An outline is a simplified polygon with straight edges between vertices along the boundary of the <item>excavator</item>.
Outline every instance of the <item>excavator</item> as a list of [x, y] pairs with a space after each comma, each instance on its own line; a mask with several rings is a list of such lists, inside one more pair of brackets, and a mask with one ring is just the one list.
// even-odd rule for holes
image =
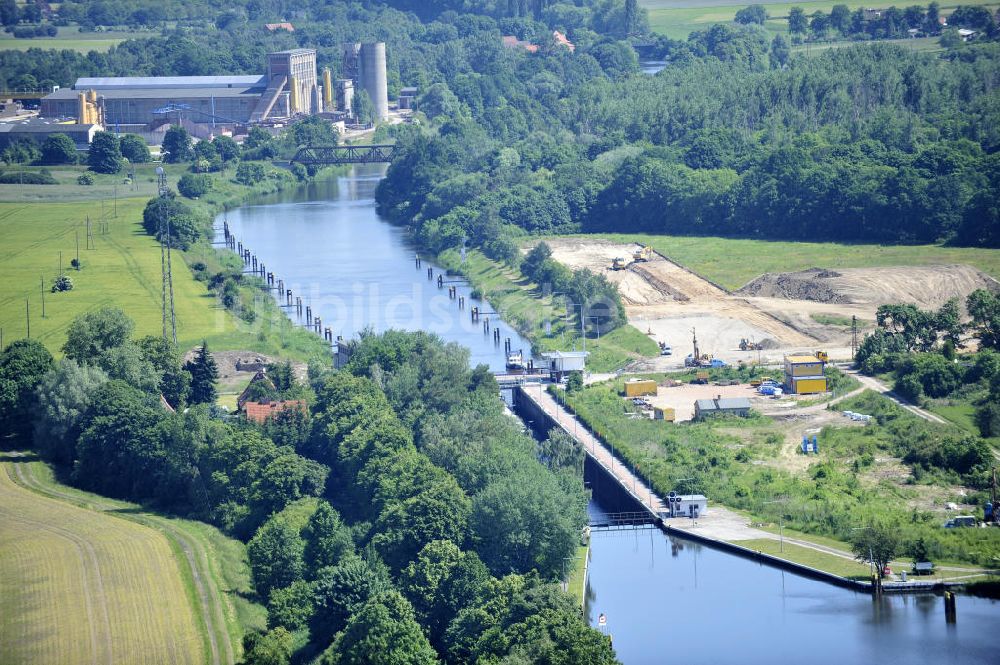
[[616, 271], [624, 270], [627, 268], [627, 264], [623, 256], [614, 258], [610, 267], [611, 270]]
[[758, 343], [752, 340], [741, 338], [739, 349], [742, 351], [747, 351], [762, 350], [763, 348], [762, 343]]
[[646, 262], [652, 259], [652, 247], [648, 246], [644, 246], [639, 249], [635, 250], [633, 254], [633, 260], [636, 262]]

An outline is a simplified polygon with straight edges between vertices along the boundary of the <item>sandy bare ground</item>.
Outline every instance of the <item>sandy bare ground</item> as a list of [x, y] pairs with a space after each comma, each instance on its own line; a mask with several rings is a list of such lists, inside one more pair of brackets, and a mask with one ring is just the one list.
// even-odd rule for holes
[[742, 295], [791, 299], [866, 306], [872, 310], [883, 304], [896, 303], [911, 303], [926, 309], [936, 309], [953, 297], [963, 303], [968, 294], [977, 289], [1000, 291], [1000, 282], [973, 267], [965, 265], [940, 265], [936, 266], [843, 269], [836, 271], [813, 269], [790, 273], [768, 273], [752, 281], [737, 292]]
[[[630, 323], [658, 340], [676, 347], [674, 362], [667, 358], [654, 364], [669, 367], [691, 352], [692, 327], [697, 331], [701, 351], [730, 360], [740, 360], [738, 348], [741, 339], [769, 340], [771, 348], [794, 349], [811, 349], [820, 342], [816, 337], [796, 329], [742, 296], [735, 296], [658, 254], [647, 262], [631, 263], [633, 251], [641, 247], [636, 244], [620, 244], [596, 239], [560, 238], [547, 241], [556, 260], [573, 269], [586, 268], [605, 276], [619, 288]], [[626, 270], [614, 271], [608, 269], [614, 257], [622, 257], [631, 262]]]
[[684, 384], [670, 387], [658, 386], [657, 395], [646, 397], [650, 404], [657, 407], [675, 408], [675, 422], [680, 422], [692, 420], [694, 416], [694, 400], [703, 399], [745, 397], [751, 399], [752, 406], [756, 409], [763, 400], [748, 384], [725, 386], [706, 384]]
[[[826, 270], [818, 268], [794, 273], [766, 274], [732, 294], [660, 255], [647, 262], [632, 262], [633, 252], [641, 246], [586, 238], [559, 238], [546, 241], [552, 249], [554, 258], [572, 269], [587, 268], [614, 283], [622, 296], [629, 322], [656, 340], [674, 346], [674, 356], [640, 361], [629, 369], [640, 371], [661, 371], [683, 366], [683, 358], [692, 352], [692, 330], [697, 332], [700, 351], [731, 362], [781, 362], [786, 354], [827, 350], [832, 360], [850, 360], [851, 331], [849, 325], [828, 321], [859, 319], [859, 337], [873, 327], [876, 307], [885, 303], [910, 302], [924, 308], [938, 308], [951, 297], [963, 301], [972, 290], [984, 288], [1000, 291], [1000, 282], [967, 265], [954, 265]], [[761, 353], [738, 351], [741, 338], [765, 343], [768, 348]], [[614, 257], [622, 257], [629, 263], [627, 270], [613, 271], [609, 268]]]

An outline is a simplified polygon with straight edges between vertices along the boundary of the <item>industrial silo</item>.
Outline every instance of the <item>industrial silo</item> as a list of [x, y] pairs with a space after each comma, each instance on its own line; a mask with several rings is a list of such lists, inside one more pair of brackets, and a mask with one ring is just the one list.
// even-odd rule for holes
[[384, 42], [362, 44], [360, 52], [360, 83], [362, 88], [367, 91], [375, 108], [377, 119], [384, 120], [388, 118], [387, 78], [386, 69], [386, 54]]

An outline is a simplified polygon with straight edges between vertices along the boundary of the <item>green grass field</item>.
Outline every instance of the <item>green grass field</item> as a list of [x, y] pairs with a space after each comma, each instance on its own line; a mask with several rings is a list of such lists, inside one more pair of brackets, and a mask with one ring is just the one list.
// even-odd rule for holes
[[[648, 9], [651, 30], [675, 39], [685, 39], [692, 31], [704, 29], [715, 23], [732, 23], [737, 11], [754, 3], [748, 2], [740, 4], [727, 0], [640, 0], [640, 5]], [[822, 0], [816, 1], [770, 3], [762, 1], [769, 18], [765, 25], [768, 31], [787, 33], [787, 17], [791, 8], [795, 6], [802, 7], [807, 16], [818, 10], [828, 14], [835, 4], [845, 4], [852, 10], [859, 8], [875, 6], [889, 6], [874, 4], [865, 0]], [[978, 5], [997, 6], [996, 0], [971, 0], [964, 2], [950, 0], [940, 4], [942, 13], [946, 15], [958, 5]], [[906, 5], [896, 4], [901, 8]]]
[[1000, 252], [991, 249], [944, 247], [935, 245], [895, 246], [770, 241], [708, 237], [662, 236], [635, 234], [599, 234], [594, 236], [621, 243], [642, 243], [652, 245], [657, 252], [728, 289], [737, 289], [763, 273], [796, 271], [812, 267], [847, 268], [956, 264], [969, 264], [1000, 280]]
[[[121, 306], [136, 322], [136, 336], [162, 333], [161, 297], [161, 261], [159, 244], [141, 229], [141, 213], [149, 198], [156, 195], [154, 164], [138, 165], [134, 182], [126, 186], [123, 175], [95, 175], [95, 185], [82, 187], [75, 180], [85, 167], [52, 167], [58, 185], [0, 185], [0, 283], [6, 285], [0, 295], [0, 329], [5, 344], [27, 334], [26, 300], [31, 322], [31, 334], [57, 355], [65, 339], [66, 329], [75, 316], [105, 305]], [[179, 348], [186, 350], [206, 339], [214, 350], [245, 349], [306, 360], [327, 351], [321, 339], [291, 325], [271, 299], [261, 297], [256, 323], [245, 324], [223, 308], [202, 282], [196, 281], [184, 262], [202, 261], [213, 267], [220, 263], [215, 251], [206, 244], [195, 247], [188, 255], [177, 251], [173, 257], [173, 284]], [[251, 196], [272, 191], [281, 184], [270, 179], [250, 190], [231, 181], [228, 173], [215, 178], [216, 188], [199, 201], [184, 201], [205, 215], [237, 204]], [[45, 292], [45, 315], [42, 319], [42, 281], [49, 287], [59, 272], [61, 251], [63, 271], [73, 279], [74, 290], [57, 294]], [[166, 165], [168, 181], [172, 186], [185, 170], [183, 166]], [[76, 255], [77, 234], [80, 242], [81, 271], [70, 268], [70, 262]], [[94, 236], [93, 248], [88, 250], [86, 241], [88, 216]]]
[[130, 32], [81, 32], [74, 26], [60, 27], [56, 37], [52, 37], [25, 39], [18, 39], [7, 33], [0, 37], [0, 50], [27, 50], [31, 48], [48, 49], [65, 49], [78, 51], [84, 53], [91, 51], [104, 52], [128, 39], [152, 35], [156, 33]]
[[[443, 267], [461, 271], [474, 287], [478, 288], [508, 323], [530, 338], [537, 351], [584, 349], [575, 317], [567, 317], [565, 306], [551, 297], [540, 297], [536, 286], [519, 272], [489, 259], [476, 250], [468, 252], [465, 264], [461, 264], [457, 252], [448, 250], [437, 258]], [[610, 372], [637, 358], [657, 355], [659, 350], [656, 344], [647, 336], [632, 326], [626, 325], [598, 337], [595, 332], [589, 330], [585, 348], [591, 354], [587, 361], [588, 370], [596, 372]], [[546, 334], [545, 321], [550, 322], [550, 330]]]
[[[54, 203], [20, 204], [0, 203], [0, 235], [4, 240], [0, 255], [0, 283], [5, 284], [0, 301], [0, 321], [5, 343], [27, 334], [26, 306], [30, 314], [31, 336], [42, 341], [55, 353], [63, 345], [68, 324], [79, 314], [105, 305], [122, 307], [136, 322], [136, 335], [161, 333], [161, 266], [159, 245], [141, 229], [140, 220], [146, 198], [132, 198], [117, 201], [117, 218], [108, 216], [104, 225], [98, 224], [102, 210], [100, 204]], [[193, 346], [203, 338], [214, 340], [224, 339], [239, 329], [237, 323], [191, 275], [178, 252], [174, 257], [174, 291], [179, 343], [183, 349]], [[61, 251], [63, 271], [73, 279], [74, 290], [56, 294], [47, 291], [59, 271]], [[70, 268], [70, 262], [76, 255], [76, 237], [79, 236], [81, 271]], [[92, 219], [93, 249], [86, 249], [87, 215]], [[41, 307], [43, 282], [45, 286], [45, 318]]]
[[155, 530], [136, 523], [80, 508], [56, 499], [41, 496], [13, 483], [13, 464], [5, 463], [0, 470], [0, 662], [5, 664], [107, 662], [138, 663], [207, 663], [209, 654], [176, 557], [167, 538]]

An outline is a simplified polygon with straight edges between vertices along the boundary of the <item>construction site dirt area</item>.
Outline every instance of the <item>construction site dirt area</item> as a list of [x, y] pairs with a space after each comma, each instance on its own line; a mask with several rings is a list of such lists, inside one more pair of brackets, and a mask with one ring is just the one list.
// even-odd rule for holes
[[[572, 269], [586, 268], [615, 284], [622, 298], [629, 323], [658, 342], [672, 347], [672, 355], [638, 361], [628, 369], [640, 371], [663, 371], [683, 366], [685, 356], [693, 352], [692, 334], [696, 332], [701, 353], [730, 362], [781, 362], [784, 355], [827, 350], [832, 361], [851, 358], [852, 316], [857, 318], [859, 338], [873, 326], [878, 305], [890, 303], [912, 303], [924, 308], [937, 308], [952, 297], [961, 301], [977, 287], [1000, 291], [1000, 282], [967, 265], [839, 269], [835, 271], [818, 268], [798, 272], [765, 274], [732, 293], [661, 255], [644, 249], [642, 245], [617, 243], [597, 238], [565, 237], [546, 240], [554, 259]], [[740, 351], [743, 340], [763, 347], [759, 350]]]
[[667, 408], [673, 408], [675, 412], [675, 422], [691, 421], [694, 417], [694, 401], [701, 399], [731, 398], [742, 397], [749, 398], [754, 408], [758, 408], [760, 403], [767, 400], [761, 396], [748, 384], [725, 386], [706, 384], [682, 384], [670, 387], [658, 386], [656, 396], [651, 395], [644, 398], [652, 407]]

